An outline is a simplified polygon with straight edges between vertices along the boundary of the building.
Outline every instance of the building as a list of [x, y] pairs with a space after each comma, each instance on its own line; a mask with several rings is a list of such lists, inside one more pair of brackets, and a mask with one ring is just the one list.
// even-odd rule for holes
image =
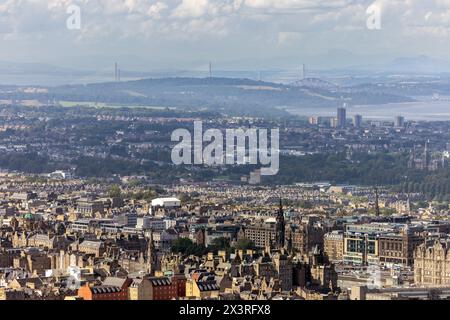
[[249, 183], [251, 185], [256, 185], [261, 183], [261, 171], [262, 170], [258, 169], [257, 170], [250, 172]]
[[424, 237], [419, 233], [408, 228], [396, 233], [389, 233], [380, 235], [379, 240], [379, 262], [383, 265], [390, 267], [394, 265], [409, 266], [413, 266], [414, 262], [414, 252], [417, 247], [424, 242]]
[[[179, 279], [175, 277], [171, 279], [168, 277], [151, 277], [148, 278], [150, 290], [149, 289], [150, 295], [150, 300], [159, 300], [157, 301], [166, 300], [172, 300], [180, 298], [179, 291], [179, 282], [178, 284]], [[185, 286], [185, 280], [181, 283]]]
[[397, 116], [395, 119], [395, 127], [398, 128], [404, 128], [405, 126], [405, 118], [402, 116]]
[[59, 180], [67, 180], [72, 179], [72, 174], [69, 172], [71, 171], [63, 170], [58, 170], [49, 174], [48, 176], [50, 179]]
[[106, 250], [105, 245], [105, 243], [101, 241], [85, 240], [81, 242], [77, 241], [71, 244], [70, 246], [73, 251], [78, 251], [86, 254], [90, 254], [94, 255], [97, 257], [101, 257]]
[[450, 244], [448, 240], [437, 240], [430, 245], [424, 243], [416, 248], [414, 256], [414, 280], [415, 284], [423, 286], [437, 286], [441, 285], [450, 286], [450, 256], [449, 252]]
[[256, 247], [263, 248], [275, 246], [279, 248], [283, 248], [285, 244], [286, 231], [285, 229], [284, 212], [282, 206], [281, 199], [280, 201], [280, 206], [275, 219], [271, 218], [251, 224], [242, 227], [239, 233], [238, 238], [245, 238], [250, 240], [254, 243]]
[[19, 300], [21, 301], [26, 300], [25, 293], [23, 290], [17, 290], [6, 288], [0, 288], [0, 301], [4, 301]]
[[293, 265], [290, 257], [283, 253], [276, 253], [273, 257], [274, 264], [275, 266], [275, 270], [277, 273], [279, 281], [282, 291], [291, 291], [293, 287]]
[[169, 197], [167, 198], [159, 198], [152, 200], [151, 205], [152, 207], [171, 208], [177, 208], [181, 207], [181, 200], [178, 199], [173, 197]]
[[85, 216], [91, 216], [94, 214], [99, 213], [103, 213], [104, 211], [104, 206], [103, 202], [99, 200], [95, 200], [92, 198], [82, 198], [77, 201], [77, 212]]
[[87, 283], [78, 290], [78, 296], [84, 300], [128, 300], [128, 291], [123, 291], [120, 287], [116, 286], [109, 286], [103, 285], [90, 287], [88, 283]]
[[310, 287], [326, 288], [333, 291], [338, 287], [337, 284], [338, 275], [333, 264], [328, 263], [327, 259], [319, 249], [309, 255], [310, 277]]
[[379, 234], [375, 231], [350, 230], [345, 232], [344, 240], [344, 244], [343, 261], [347, 263], [360, 264], [364, 265], [371, 264], [377, 264], [379, 261], [379, 256], [378, 252], [379, 246]]
[[292, 244], [292, 249], [296, 252], [302, 254], [306, 254], [315, 247], [323, 248], [324, 234], [324, 229], [320, 226], [316, 225], [314, 219], [308, 219], [307, 221], [303, 221], [298, 224], [291, 224], [287, 226], [286, 233], [286, 237]]
[[150, 282], [148, 279], [144, 278], [134, 278], [129, 288], [128, 289], [129, 300], [151, 300], [150, 298], [151, 294], [150, 289]]
[[336, 230], [331, 232], [324, 235], [324, 252], [327, 258], [331, 261], [342, 261], [344, 252], [344, 236], [343, 231]]
[[411, 226], [407, 224], [379, 223], [367, 223], [369, 224], [351, 225], [347, 225], [344, 235], [344, 248], [343, 259], [345, 262], [365, 265], [372, 264], [379, 264], [391, 267], [395, 265], [406, 266], [413, 266], [414, 252], [415, 248], [424, 241], [421, 226]]
[[129, 286], [133, 283], [133, 279], [128, 278], [108, 277], [103, 281], [102, 285], [96, 286], [90, 286], [88, 282], [85, 285], [78, 289], [78, 296], [84, 300], [128, 300], [129, 294]]
[[346, 109], [343, 107], [337, 109], [337, 124], [336, 124], [338, 128], [345, 128], [346, 126]]
[[268, 219], [265, 221], [261, 221], [251, 224], [242, 227], [242, 229], [240, 233], [242, 237], [250, 240], [254, 243], [256, 247], [260, 248], [264, 248], [274, 244], [276, 240], [276, 222], [272, 219]]
[[311, 118], [310, 116], [308, 120], [309, 124], [313, 125], [317, 125], [319, 124], [319, 120], [318, 117], [312, 116]]
[[214, 274], [202, 271], [195, 271], [191, 276], [191, 278], [186, 281], [186, 297], [191, 298], [203, 299], [210, 298], [218, 298], [220, 290], [220, 286], [218, 285]]
[[114, 216], [113, 221], [118, 224], [124, 226], [133, 228], [137, 226], [138, 218], [138, 217], [137, 213], [133, 212], [128, 212], [130, 213], [124, 213]]
[[361, 128], [362, 124], [362, 121], [363, 119], [361, 115], [358, 114], [353, 116], [353, 124], [355, 128]]
[[330, 119], [330, 126], [333, 128], [338, 128], [338, 119], [334, 117]]
[[149, 214], [156, 216], [164, 216], [166, 210], [181, 208], [181, 200], [178, 199], [173, 197], [168, 197], [166, 198], [159, 198], [152, 200]]

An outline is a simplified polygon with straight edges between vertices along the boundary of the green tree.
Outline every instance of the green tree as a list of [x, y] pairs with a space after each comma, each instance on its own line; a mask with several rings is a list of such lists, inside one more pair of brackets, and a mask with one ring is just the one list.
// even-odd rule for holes
[[120, 197], [122, 196], [122, 192], [120, 186], [116, 184], [113, 184], [109, 189], [108, 193], [109, 197], [114, 197], [112, 198]]
[[249, 239], [245, 238], [243, 238], [239, 240], [238, 241], [236, 244], [236, 249], [241, 250], [252, 250], [256, 248], [254, 242]]
[[204, 246], [198, 245], [194, 243], [188, 238], [178, 238], [177, 240], [173, 241], [172, 246], [172, 252], [176, 253], [180, 253], [184, 255], [190, 255], [201, 256], [207, 253], [208, 250]]
[[215, 248], [217, 250], [226, 250], [230, 248], [230, 238], [220, 237], [219, 238], [215, 238], [212, 242], [211, 246]]

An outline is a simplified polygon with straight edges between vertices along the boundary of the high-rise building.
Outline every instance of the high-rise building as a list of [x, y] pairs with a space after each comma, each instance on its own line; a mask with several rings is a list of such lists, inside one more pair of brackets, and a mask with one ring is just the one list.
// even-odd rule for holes
[[310, 117], [308, 121], [310, 123], [308, 124], [314, 125], [318, 125], [319, 123], [319, 118], [314, 116]]
[[330, 126], [334, 128], [337, 128], [338, 126], [338, 119], [334, 117], [330, 119]]
[[353, 124], [355, 128], [360, 128], [362, 124], [362, 116], [358, 114], [356, 115], [354, 115], [353, 120]]
[[395, 119], [395, 127], [398, 128], [403, 128], [405, 125], [405, 118], [402, 116], [397, 116]]
[[337, 127], [341, 128], [345, 128], [346, 124], [346, 111], [345, 107], [339, 107], [337, 111]]

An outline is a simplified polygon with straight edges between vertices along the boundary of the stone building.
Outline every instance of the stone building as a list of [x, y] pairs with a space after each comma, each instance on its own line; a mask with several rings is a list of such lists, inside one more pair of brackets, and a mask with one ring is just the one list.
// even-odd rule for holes
[[450, 253], [449, 255], [450, 241], [445, 241], [437, 240], [431, 245], [423, 244], [417, 247], [414, 254], [414, 282], [418, 285], [430, 285], [437, 286], [442, 285], [449, 286], [450, 282]]
[[256, 247], [261, 248], [273, 247], [278, 248], [284, 248], [287, 239], [286, 234], [286, 228], [283, 209], [281, 199], [278, 211], [275, 218], [269, 218], [263, 221], [259, 221], [255, 223], [243, 226], [238, 234], [238, 238], [245, 238], [250, 240], [254, 243]]
[[15, 232], [12, 238], [12, 243], [14, 248], [22, 248], [31, 247], [44, 248], [52, 250], [62, 250], [68, 248], [69, 242], [65, 236], [60, 236], [50, 233], [45, 234], [37, 233], [31, 233], [29, 234], [25, 232], [19, 233]]
[[92, 254], [96, 256], [94, 257], [99, 257], [103, 255], [106, 251], [104, 242], [100, 241], [86, 240], [82, 241], [77, 241], [71, 244], [70, 246], [73, 252], [74, 251], [78, 251], [87, 254]]
[[93, 199], [94, 198], [80, 198], [77, 202], [77, 212], [84, 216], [92, 217], [95, 213], [103, 213], [104, 211], [104, 205], [102, 201]]
[[292, 249], [296, 252], [302, 254], [306, 254], [310, 251], [317, 246], [321, 249], [323, 248], [324, 240], [324, 231], [323, 227], [318, 225], [315, 217], [308, 217], [298, 223], [294, 223], [289, 225], [286, 230], [286, 239], [292, 239]]
[[397, 233], [382, 234], [379, 238], [379, 259], [380, 263], [389, 266], [395, 265], [412, 266], [414, 263], [414, 251], [418, 246], [424, 242], [424, 238], [421, 234], [407, 228]]
[[256, 247], [260, 248], [264, 248], [276, 242], [277, 234], [276, 226], [276, 222], [269, 219], [268, 220], [259, 222], [253, 224], [247, 225], [243, 227], [240, 233], [240, 237], [243, 237], [250, 240], [254, 243]]
[[291, 258], [283, 252], [274, 254], [273, 259], [275, 268], [280, 284], [282, 291], [291, 291], [293, 287], [293, 266]]
[[27, 271], [40, 275], [44, 275], [46, 270], [51, 269], [51, 261], [45, 252], [32, 248], [32, 249], [21, 252], [20, 256], [14, 257], [13, 260], [13, 268], [21, 268]]
[[341, 261], [343, 260], [344, 248], [344, 236], [342, 231], [333, 231], [324, 235], [324, 252], [327, 257], [330, 261]]

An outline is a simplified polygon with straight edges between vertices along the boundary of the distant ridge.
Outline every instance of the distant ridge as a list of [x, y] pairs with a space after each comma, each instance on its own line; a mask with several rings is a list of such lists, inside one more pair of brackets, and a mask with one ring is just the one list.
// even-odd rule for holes
[[322, 80], [318, 78], [307, 78], [305, 79], [299, 80], [292, 83], [290, 85], [294, 87], [304, 87], [320, 89], [332, 90], [336, 90], [338, 87], [337, 85], [332, 83], [328, 81]]

